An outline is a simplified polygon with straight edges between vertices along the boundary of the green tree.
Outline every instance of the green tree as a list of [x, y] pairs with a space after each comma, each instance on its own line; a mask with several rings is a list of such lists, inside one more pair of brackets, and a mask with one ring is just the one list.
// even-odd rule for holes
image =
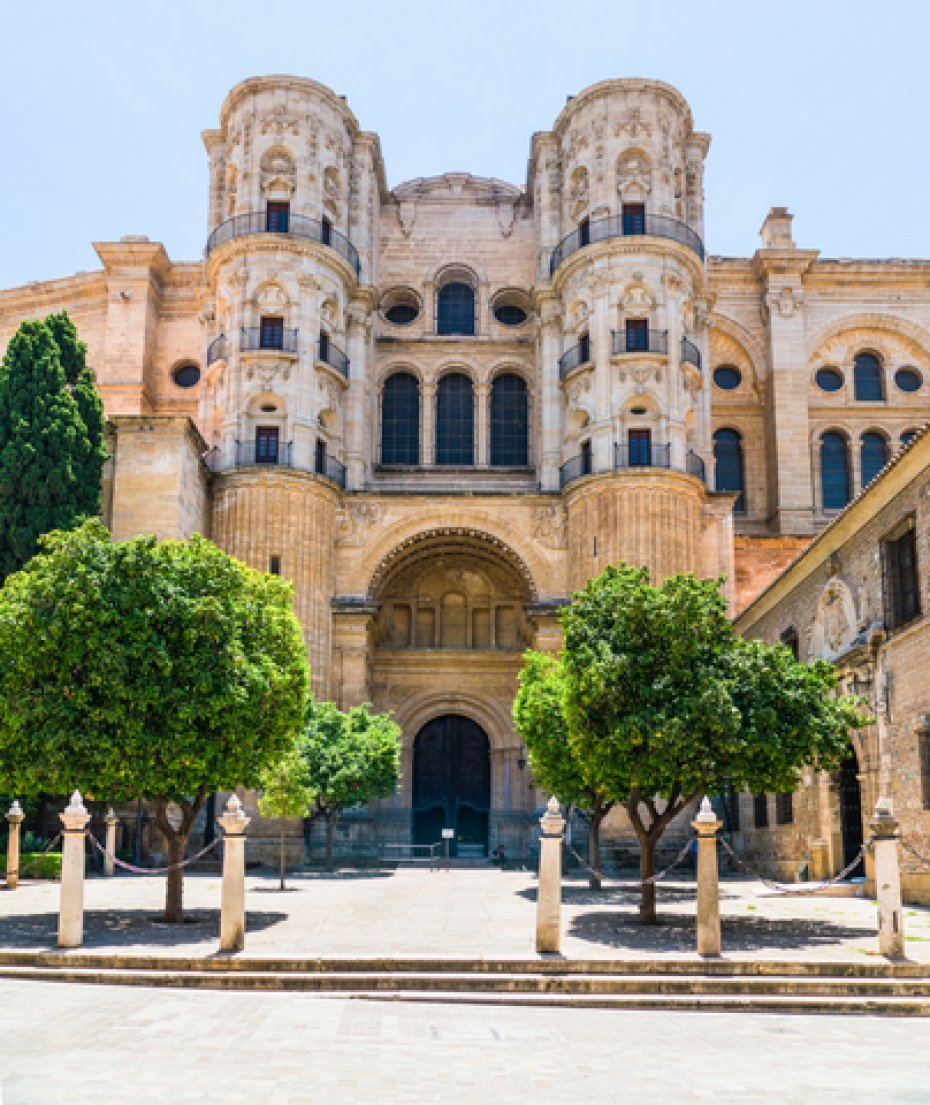
[[314, 792], [308, 781], [307, 766], [298, 748], [294, 746], [287, 751], [284, 756], [266, 769], [261, 776], [259, 784], [262, 792], [258, 804], [262, 816], [279, 818], [279, 889], [285, 890], [286, 859], [285, 818], [305, 818], [314, 797]]
[[39, 536], [54, 529], [70, 529], [100, 511], [101, 475], [106, 457], [103, 408], [91, 373], [85, 366], [86, 345], [79, 341], [75, 327], [65, 313], [23, 323], [10, 342], [0, 368], [0, 579], [21, 567], [37, 551]]
[[378, 797], [388, 797], [395, 792], [399, 777], [400, 753], [400, 728], [387, 714], [372, 713], [368, 703], [353, 707], [347, 712], [340, 711], [332, 702], [310, 702], [300, 748], [307, 766], [309, 783], [313, 790], [315, 811], [324, 816], [326, 823], [326, 868], [333, 869], [333, 843], [337, 821], [346, 807], [364, 803]]
[[[55, 532], [42, 539], [40, 551], [23, 570], [8, 577], [0, 591], [0, 786], [18, 794], [69, 793], [76, 788], [99, 800], [120, 801], [143, 795], [166, 842], [169, 863], [179, 863], [198, 812], [211, 791], [257, 786], [263, 769], [285, 753], [302, 725], [308, 682], [306, 656], [299, 625], [291, 609], [291, 588], [279, 578], [253, 571], [201, 537], [159, 543], [149, 535], [114, 544], [100, 521], [91, 521], [70, 532]], [[180, 922], [183, 911], [183, 871], [174, 868], [167, 879], [166, 919]], [[167, 814], [172, 802], [181, 808], [180, 826], [173, 826]]]
[[604, 788], [589, 770], [570, 737], [563, 710], [565, 683], [560, 659], [550, 654], [528, 651], [524, 657], [524, 667], [519, 676], [519, 687], [513, 710], [516, 728], [526, 743], [535, 784], [547, 794], [555, 795], [565, 804], [585, 811], [588, 818], [588, 841], [589, 883], [592, 889], [601, 889], [600, 854], [600, 827], [616, 800], [606, 797]]
[[[647, 570], [613, 565], [589, 582], [562, 613], [564, 645], [560, 659], [563, 720], [572, 746], [587, 778], [596, 780], [606, 799], [622, 803], [640, 843], [640, 872], [643, 880], [654, 874], [656, 846], [669, 823], [701, 794], [748, 787], [756, 791], [795, 789], [803, 766], [834, 770], [848, 753], [851, 731], [868, 722], [854, 699], [835, 696], [836, 676], [832, 666], [822, 661], [797, 663], [785, 647], [740, 639], [728, 618], [719, 583], [679, 574], [651, 587]], [[645, 923], [655, 923], [655, 886], [643, 886], [640, 916]]]

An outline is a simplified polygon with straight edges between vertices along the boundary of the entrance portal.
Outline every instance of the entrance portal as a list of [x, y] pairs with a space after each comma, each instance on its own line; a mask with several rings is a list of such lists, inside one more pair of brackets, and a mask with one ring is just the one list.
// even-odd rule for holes
[[413, 780], [414, 842], [420, 844], [431, 844], [440, 841], [443, 827], [454, 830], [451, 855], [487, 855], [488, 846], [490, 795], [490, 752], [488, 738], [480, 726], [462, 715], [446, 715], [429, 722], [418, 734], [414, 743]]
[[[858, 762], [854, 752], [842, 763], [838, 777], [838, 786], [843, 855], [843, 866], [848, 865], [857, 855], [863, 844], [862, 813], [861, 806], [861, 790], [858, 775]], [[857, 870], [856, 874], [862, 874], [861, 870]]]

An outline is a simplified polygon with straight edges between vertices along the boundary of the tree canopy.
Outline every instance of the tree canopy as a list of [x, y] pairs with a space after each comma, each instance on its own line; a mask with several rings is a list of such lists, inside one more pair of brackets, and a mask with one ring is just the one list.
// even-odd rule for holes
[[[520, 696], [547, 696], [561, 702], [560, 726], [572, 753], [545, 757], [571, 766], [550, 777], [552, 782], [583, 780], [598, 787], [604, 799], [622, 804], [640, 841], [642, 878], [653, 874], [656, 844], [673, 818], [702, 793], [750, 787], [755, 791], [795, 789], [803, 766], [835, 769], [848, 753], [851, 731], [867, 722], [854, 699], [835, 696], [836, 674], [827, 662], [798, 663], [784, 646], [740, 639], [729, 621], [718, 581], [700, 580], [689, 574], [670, 577], [659, 586], [650, 585], [647, 569], [618, 565], [591, 579], [561, 615], [565, 643], [558, 660], [544, 665], [531, 653], [521, 681]], [[654, 886], [643, 889], [642, 916], [647, 922], [655, 919]], [[571, 786], [559, 797], [572, 802], [575, 789]]]
[[314, 809], [327, 819], [327, 868], [332, 866], [334, 830], [339, 817], [346, 807], [365, 803], [376, 797], [388, 797], [395, 792], [399, 777], [401, 730], [389, 715], [371, 712], [370, 704], [364, 703], [343, 713], [332, 703], [311, 701], [307, 709], [306, 723], [300, 743], [301, 754], [307, 766], [307, 777], [314, 794]]
[[25, 321], [10, 341], [0, 368], [0, 579], [24, 565], [37, 549], [40, 536], [54, 529], [69, 529], [100, 511], [101, 477], [106, 456], [103, 407], [92, 376], [85, 363], [86, 347], [66, 313], [49, 315], [44, 321]]
[[[292, 611], [290, 584], [233, 560], [205, 538], [159, 542], [149, 535], [116, 544], [100, 522], [90, 521], [75, 530], [46, 535], [37, 554], [23, 570], [8, 577], [0, 591], [0, 786], [15, 794], [69, 793], [76, 788], [99, 800], [116, 801], [144, 796], [167, 843], [170, 862], [179, 860], [200, 806], [212, 791], [257, 786], [264, 768], [286, 753], [303, 722], [308, 680], [306, 654], [298, 621]], [[167, 916], [180, 920], [182, 884], [179, 872], [169, 877]], [[170, 825], [167, 804], [178, 803], [182, 813], [180, 829]]]

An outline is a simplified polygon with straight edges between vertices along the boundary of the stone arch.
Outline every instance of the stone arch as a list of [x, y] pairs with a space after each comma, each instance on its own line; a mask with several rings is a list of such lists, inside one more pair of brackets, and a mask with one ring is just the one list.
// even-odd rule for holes
[[[808, 359], [812, 360], [820, 354], [822, 347], [852, 331], [879, 331], [899, 341], [903, 339], [919, 352], [925, 363], [930, 363], [930, 332], [920, 325], [902, 317], [883, 313], [872, 312], [846, 315], [826, 325], [812, 337], [808, 345]], [[866, 350], [868, 346], [868, 337], [861, 341], [862, 350]], [[831, 363], [830, 354], [834, 351], [828, 350], [824, 364]], [[886, 351], [878, 351], [884, 358]]]
[[409, 696], [393, 710], [394, 718], [405, 732], [416, 734], [431, 721], [446, 714], [457, 713], [469, 718], [484, 729], [492, 748], [507, 746], [507, 736], [513, 733], [512, 716], [498, 700], [456, 691], [446, 692], [427, 692], [421, 695]]
[[625, 150], [618, 156], [616, 165], [617, 181], [617, 188], [621, 201], [644, 202], [652, 191], [652, 162], [648, 153], [640, 147], [632, 147]]
[[719, 363], [730, 363], [735, 359], [737, 366], [748, 370], [751, 378], [748, 382], [752, 388], [765, 376], [766, 356], [765, 351], [755, 337], [739, 323], [725, 316], [714, 314], [710, 330], [710, 349], [711, 369]]

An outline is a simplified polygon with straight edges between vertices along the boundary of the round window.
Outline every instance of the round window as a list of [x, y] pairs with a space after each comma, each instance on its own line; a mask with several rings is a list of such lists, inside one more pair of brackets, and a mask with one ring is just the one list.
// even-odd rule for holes
[[173, 380], [176, 385], [182, 388], [191, 388], [197, 385], [200, 379], [200, 370], [197, 365], [188, 363], [178, 366], [173, 372]]
[[820, 389], [826, 392], [835, 392], [840, 390], [844, 385], [844, 378], [842, 373], [838, 370], [834, 368], [822, 368], [817, 371], [815, 378], [817, 385]]
[[385, 317], [393, 324], [402, 326], [411, 324], [418, 316], [419, 312], [416, 306], [410, 303], [402, 302], [389, 307], [385, 312]]
[[509, 304], [505, 303], [494, 308], [494, 315], [496, 320], [504, 325], [511, 326], [519, 326], [526, 322], [527, 316], [527, 312], [521, 307], [515, 304]]
[[741, 373], [737, 367], [730, 365], [723, 365], [716, 368], [713, 375], [714, 382], [717, 387], [723, 390], [733, 390], [739, 387], [742, 381], [742, 377]]
[[910, 393], [918, 391], [922, 384], [922, 378], [919, 372], [915, 369], [911, 367], [904, 367], [898, 369], [895, 374], [895, 383], [900, 390]]

